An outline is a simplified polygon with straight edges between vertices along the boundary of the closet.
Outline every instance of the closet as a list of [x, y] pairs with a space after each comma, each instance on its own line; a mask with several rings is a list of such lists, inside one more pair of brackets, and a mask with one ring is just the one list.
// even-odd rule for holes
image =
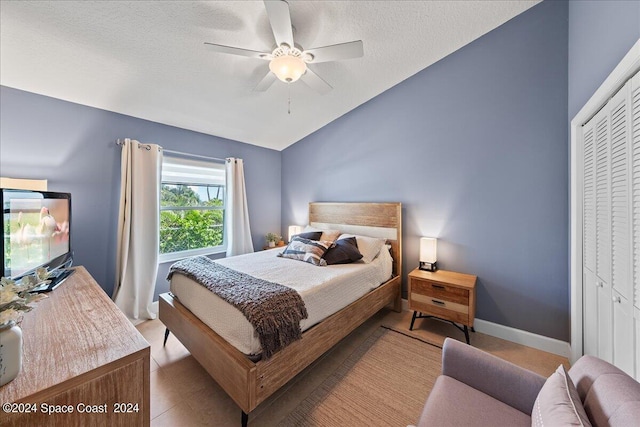
[[582, 128], [582, 160], [581, 164], [582, 186], [583, 326], [583, 352], [611, 362], [635, 378], [640, 378], [640, 72], [637, 72]]

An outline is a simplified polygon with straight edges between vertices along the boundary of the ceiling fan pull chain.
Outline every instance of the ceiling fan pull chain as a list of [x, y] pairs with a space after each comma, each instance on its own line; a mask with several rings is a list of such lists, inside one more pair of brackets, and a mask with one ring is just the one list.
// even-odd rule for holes
[[290, 116], [291, 112], [291, 98], [290, 94], [291, 90], [291, 83], [287, 83], [288, 89], [288, 113]]

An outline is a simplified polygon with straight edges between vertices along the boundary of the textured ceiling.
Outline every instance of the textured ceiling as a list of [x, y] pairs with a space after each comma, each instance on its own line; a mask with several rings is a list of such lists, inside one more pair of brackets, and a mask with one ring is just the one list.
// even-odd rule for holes
[[[211, 52], [203, 45], [204, 41], [269, 52], [275, 45], [263, 3], [259, 1], [0, 1], [0, 84], [77, 103], [278, 150], [285, 148], [533, 6], [539, 1], [291, 1], [290, 6], [295, 42], [305, 49], [356, 40], [364, 42], [364, 57], [336, 62], [314, 64], [309, 66], [335, 89], [321, 96], [301, 82], [287, 85], [278, 81], [266, 92], [251, 91], [269, 69], [266, 61]], [[287, 114], [287, 101], [290, 94], [291, 114]]]

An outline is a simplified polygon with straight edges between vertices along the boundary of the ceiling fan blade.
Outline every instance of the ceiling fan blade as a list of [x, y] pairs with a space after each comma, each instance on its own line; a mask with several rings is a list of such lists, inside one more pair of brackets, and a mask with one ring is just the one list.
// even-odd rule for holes
[[310, 87], [319, 93], [323, 95], [329, 92], [334, 88], [330, 85], [314, 72], [309, 68], [305, 72], [300, 79]]
[[290, 15], [289, 6], [287, 2], [283, 0], [264, 0], [264, 2], [267, 13], [272, 29], [276, 43], [279, 46], [285, 42], [289, 47], [294, 47], [292, 27]]
[[363, 43], [361, 40], [356, 41], [316, 48], [305, 50], [304, 53], [313, 55], [313, 59], [307, 62], [314, 63], [327, 62], [360, 57], [364, 56]]
[[270, 70], [252, 91], [261, 92], [266, 91], [275, 81], [277, 78]]
[[250, 50], [234, 47], [215, 44], [214, 43], [204, 42], [205, 45], [211, 50], [221, 53], [230, 54], [248, 57], [261, 59], [268, 60], [270, 59], [270, 52], [261, 52]]

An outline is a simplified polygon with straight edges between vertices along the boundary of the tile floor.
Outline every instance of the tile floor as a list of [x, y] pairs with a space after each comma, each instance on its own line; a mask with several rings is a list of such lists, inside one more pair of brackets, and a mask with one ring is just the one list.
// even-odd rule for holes
[[[240, 427], [241, 410], [211, 378], [174, 336], [170, 335], [166, 347], [162, 346], [164, 326], [158, 319], [142, 323], [136, 327], [151, 345], [151, 427], [170, 426], [199, 426]], [[251, 413], [249, 419], [249, 426], [258, 427], [275, 426], [344, 361], [354, 349], [381, 325], [408, 331], [412, 312], [397, 313], [383, 309], [291, 381]], [[479, 333], [471, 333], [471, 344], [476, 347], [546, 376], [550, 375], [561, 362], [569, 366], [567, 359], [559, 356]], [[432, 342], [441, 344], [448, 335], [464, 342], [464, 334], [449, 324], [431, 319], [417, 319], [413, 333]]]

